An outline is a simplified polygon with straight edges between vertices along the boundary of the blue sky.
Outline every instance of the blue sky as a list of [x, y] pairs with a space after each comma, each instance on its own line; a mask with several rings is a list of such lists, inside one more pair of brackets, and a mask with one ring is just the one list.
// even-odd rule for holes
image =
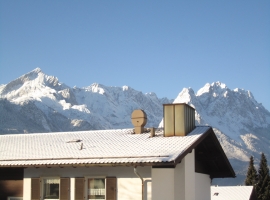
[[0, 0], [0, 84], [5, 84], [37, 67], [41, 68], [44, 73], [58, 77], [60, 81], [70, 86], [84, 87], [96, 82], [109, 86], [121, 86], [126, 85], [143, 92], [154, 92], [160, 97], [175, 98], [184, 87], [192, 87], [195, 92], [206, 84], [218, 81], [225, 83], [230, 89], [239, 88], [250, 90], [258, 102], [270, 110], [270, 0], [251, 1], [247, 0], [227, 1], [157, 1], [144, 1], [140, 0], [134, 1], [119, 0], [109, 1], [86, 0], [76, 1], [61, 0], [55, 1], [30, 1]]

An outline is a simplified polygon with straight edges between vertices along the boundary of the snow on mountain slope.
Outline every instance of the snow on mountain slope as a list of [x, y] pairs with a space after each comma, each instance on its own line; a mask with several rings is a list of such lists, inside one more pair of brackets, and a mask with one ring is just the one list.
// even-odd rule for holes
[[[60, 82], [56, 77], [46, 75], [38, 68], [5, 85], [0, 85], [0, 134], [12, 133], [35, 132], [46, 132], [69, 131], [101, 129], [122, 128], [132, 127], [130, 119], [131, 114], [134, 109], [144, 109], [147, 115], [148, 119], [147, 127], [157, 127], [163, 117], [163, 111], [162, 104], [172, 102], [166, 98], [159, 99], [154, 93], [150, 93], [144, 94], [127, 86], [119, 87], [110, 87], [95, 83], [87, 87], [81, 88], [76, 87], [72, 88]], [[231, 163], [237, 174], [237, 179], [214, 180], [213, 184], [233, 185], [242, 184], [245, 177], [249, 159], [252, 154], [255, 158], [255, 162], [258, 166], [261, 151], [265, 153], [270, 162], [270, 113], [260, 104], [255, 100], [251, 92], [240, 89], [231, 90], [224, 83], [216, 82], [211, 84], [207, 84], [196, 93], [190, 88], [184, 88], [174, 101], [174, 103], [186, 103], [192, 106], [196, 109], [196, 124], [209, 125], [213, 127], [216, 134]]]
[[[0, 115], [7, 116], [12, 115], [21, 115], [25, 119], [30, 119], [29, 124], [27, 120], [23, 120], [17, 123], [18, 119], [10, 117], [10, 122], [0, 123], [0, 129], [1, 133], [38, 132], [46, 132], [98, 129], [123, 128], [133, 127], [130, 120], [131, 113], [135, 109], [144, 109], [148, 116], [148, 126], [157, 126], [162, 117], [162, 103], [167, 103], [172, 102], [165, 98], [160, 100], [154, 93], [144, 94], [127, 86], [119, 87], [109, 87], [96, 83], [84, 88], [71, 88], [64, 84], [59, 82], [57, 78], [53, 76], [49, 76], [44, 73], [38, 68], [5, 85], [0, 85], [0, 97], [3, 110]], [[35, 127], [40, 127], [40, 130], [31, 128], [34, 122]], [[13, 111], [8, 114], [9, 107]]]
[[[209, 125], [213, 127], [215, 132], [234, 168], [238, 176], [235, 180], [235, 184], [242, 184], [247, 170], [249, 158], [252, 154], [255, 158], [255, 163], [258, 165], [260, 157], [260, 153], [264, 152], [270, 161], [270, 112], [266, 110], [263, 106], [256, 101], [250, 91], [246, 91], [238, 88], [233, 90], [229, 89], [225, 84], [218, 82], [210, 84], [208, 83], [195, 94], [191, 88], [184, 88], [179, 94], [173, 103], [187, 103], [196, 109], [196, 113], [195, 115], [197, 124], [205, 125]], [[219, 181], [219, 184], [226, 184], [227, 179], [223, 181]], [[163, 125], [161, 121], [160, 126]]]

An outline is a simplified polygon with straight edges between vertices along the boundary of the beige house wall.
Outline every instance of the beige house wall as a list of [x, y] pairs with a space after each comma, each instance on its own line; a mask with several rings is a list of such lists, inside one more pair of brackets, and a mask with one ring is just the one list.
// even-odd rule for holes
[[[109, 176], [117, 178], [117, 199], [134, 200], [142, 200], [142, 184], [141, 179], [137, 177], [134, 173], [134, 167], [88, 167], [90, 168], [83, 167], [79, 167], [75, 168], [69, 167], [63, 168], [53, 167], [51, 168], [26, 168], [24, 172], [24, 200], [31, 200], [31, 177], [70, 177], [70, 188], [71, 200], [74, 200], [75, 177], [105, 177]], [[144, 188], [145, 192], [144, 199], [148, 200], [152, 200], [151, 193], [151, 167], [137, 167], [137, 172], [143, 177], [145, 186]]]
[[[210, 200], [210, 187], [211, 183], [209, 175], [203, 174], [195, 173], [195, 150], [194, 150], [186, 156], [175, 168], [161, 168], [141, 167], [137, 167], [137, 172], [144, 178], [144, 200], [201, 200]], [[26, 168], [24, 171], [24, 189], [23, 187], [24, 200], [31, 200], [31, 178], [42, 177], [70, 177], [70, 199], [74, 200], [75, 178], [78, 177], [117, 177], [117, 200], [142, 200], [142, 184], [141, 179], [134, 174], [134, 167], [75, 167], [77, 168], [69, 167], [62, 168], [58, 167], [53, 167], [51, 168]], [[86, 184], [85, 187], [85, 198], [86, 194]]]

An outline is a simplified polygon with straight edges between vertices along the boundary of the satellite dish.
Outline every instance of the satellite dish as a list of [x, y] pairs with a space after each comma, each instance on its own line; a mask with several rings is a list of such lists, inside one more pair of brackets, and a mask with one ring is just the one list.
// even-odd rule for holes
[[133, 125], [134, 125], [135, 129], [135, 133], [138, 134], [143, 133], [144, 131], [144, 126], [146, 125], [147, 121], [147, 117], [146, 113], [142, 110], [134, 110], [131, 116], [131, 120]]

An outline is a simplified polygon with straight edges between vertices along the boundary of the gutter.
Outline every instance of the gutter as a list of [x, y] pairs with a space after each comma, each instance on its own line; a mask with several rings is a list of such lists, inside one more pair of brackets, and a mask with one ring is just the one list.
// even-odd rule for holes
[[144, 181], [141, 175], [138, 173], [136, 168], [137, 166], [134, 167], [134, 172], [137, 176], [138, 177], [141, 179], [142, 183], [142, 200], [144, 199]]
[[62, 163], [63, 164], [59, 163], [50, 164], [52, 163], [38, 164], [15, 164], [1, 165], [0, 163], [0, 168], [18, 168], [16, 167], [23, 168], [40, 168], [45, 167], [52, 168], [61, 167], [59, 168], [70, 167], [114, 167], [121, 166], [125, 167], [144, 166], [150, 166], [155, 168], [162, 167], [162, 168], [167, 167], [174, 167], [174, 163], [173, 162], [163, 163], [134, 163], [128, 162], [130, 163], [88, 163], [90, 164], [85, 163], [81, 163], [77, 164], [78, 163], [68, 163], [70, 164]]

